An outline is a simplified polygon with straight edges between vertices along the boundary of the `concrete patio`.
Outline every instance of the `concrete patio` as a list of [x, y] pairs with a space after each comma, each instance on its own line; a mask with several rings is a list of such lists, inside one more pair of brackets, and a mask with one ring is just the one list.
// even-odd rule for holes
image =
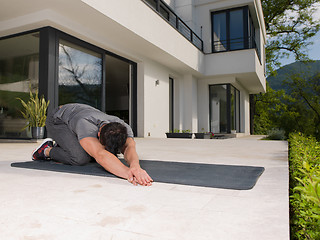
[[261, 141], [257, 135], [239, 138], [219, 140], [183, 139], [168, 139], [136, 138], [137, 148], [140, 159], [236, 165], [262, 166], [266, 169], [252, 190], [241, 191], [157, 183], [150, 187], [133, 186], [121, 179], [90, 176], [23, 169], [9, 167], [12, 162], [31, 160], [30, 154], [39, 143], [4, 142], [0, 144], [0, 239], [9, 240], [43, 240], [68, 239], [86, 240], [125, 239], [150, 240], [154, 239], [165, 240], [212, 240], [284, 240], [289, 239], [288, 169], [287, 152], [287, 141]]

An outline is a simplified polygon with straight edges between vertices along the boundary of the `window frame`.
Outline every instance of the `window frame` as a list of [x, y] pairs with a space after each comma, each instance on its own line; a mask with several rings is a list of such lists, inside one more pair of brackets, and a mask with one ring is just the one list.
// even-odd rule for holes
[[[230, 134], [232, 130], [237, 130], [235, 131], [240, 132], [242, 131], [241, 126], [241, 106], [240, 102], [241, 98], [241, 92], [233, 85], [229, 83], [222, 83], [220, 84], [210, 84], [208, 89], [209, 91], [209, 128], [211, 132], [212, 130], [211, 121], [212, 117], [211, 98], [211, 87], [225, 85], [226, 87], [226, 93], [225, 91], [226, 97], [226, 115], [227, 121], [226, 128], [226, 132], [220, 132], [216, 134], [221, 134], [225, 133]], [[232, 89], [233, 91], [234, 89], [234, 95], [236, 99], [236, 100], [233, 111], [235, 111], [233, 120], [231, 112], [232, 111], [231, 94]], [[236, 128], [237, 129], [232, 129], [232, 124], [233, 121], [235, 121], [234, 124]], [[235, 93], [237, 92], [238, 94]]]
[[137, 133], [137, 63], [89, 43], [74, 36], [68, 34], [52, 27], [48, 26], [49, 27], [44, 27], [0, 37], [0, 40], [10, 39], [11, 38], [21, 36], [32, 33], [39, 32], [40, 37], [39, 48], [39, 95], [43, 95], [48, 100], [50, 100], [48, 111], [52, 110], [58, 106], [58, 82], [59, 60], [59, 40], [61, 39], [88, 49], [101, 54], [102, 58], [102, 80], [101, 111], [105, 111], [105, 70], [105, 55], [109, 55], [115, 57], [132, 65], [131, 78], [131, 87], [130, 106], [129, 112], [131, 119], [131, 126], [136, 137]]
[[[252, 19], [249, 10], [248, 6], [243, 6], [241, 7], [240, 7], [228, 9], [216, 11], [212, 11], [211, 14], [211, 52], [214, 53], [233, 51], [235, 51], [245, 49], [254, 48], [255, 44], [251, 45], [250, 47], [249, 40], [249, 29], [248, 31], [249, 21], [251, 25]], [[235, 11], [237, 10], [242, 10], [243, 30], [243, 44], [244, 44], [243, 48], [233, 49], [231, 49], [230, 40], [231, 42], [230, 35], [230, 12]], [[214, 15], [218, 14], [221, 13], [225, 13], [226, 15], [226, 42], [227, 42], [225, 50], [216, 50], [215, 44], [214, 37]], [[251, 40], [255, 41], [255, 38]]]

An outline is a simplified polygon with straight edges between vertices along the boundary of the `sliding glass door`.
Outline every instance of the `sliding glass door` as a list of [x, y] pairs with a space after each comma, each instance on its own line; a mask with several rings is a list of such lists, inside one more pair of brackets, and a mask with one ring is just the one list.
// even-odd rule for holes
[[87, 104], [99, 109], [101, 108], [102, 84], [102, 55], [88, 49], [64, 40], [59, 40], [59, 76], [58, 78], [59, 106], [68, 103], [82, 103]]
[[17, 98], [20, 98], [27, 102], [29, 98], [29, 93], [30, 89], [34, 93], [38, 91], [39, 81], [39, 31], [31, 33], [0, 40], [0, 138], [30, 138], [31, 135], [28, 129], [22, 130], [26, 123], [20, 111], [24, 109]]
[[210, 88], [210, 131], [216, 133], [227, 133], [228, 129], [227, 106], [227, 85], [211, 85]]
[[22, 106], [18, 98], [28, 101], [30, 88], [33, 92], [38, 92], [50, 101], [49, 111], [60, 105], [71, 103], [81, 103], [90, 105], [106, 113], [117, 116], [132, 126], [133, 131], [137, 134], [137, 64], [129, 60], [51, 27], [46, 27], [37, 30], [0, 38], [0, 138], [31, 138], [30, 131], [20, 130], [27, 124], [21, 114]]
[[209, 99], [210, 127], [210, 131], [214, 133], [231, 133], [231, 131], [241, 132], [240, 125], [240, 92], [230, 84], [221, 84], [217, 85], [209, 85]]
[[106, 109], [106, 113], [112, 115], [117, 116], [129, 124], [131, 124], [132, 120], [130, 114], [132, 89], [131, 82], [133, 75], [133, 65], [127, 61], [111, 55], [105, 55], [105, 67], [106, 83], [105, 94], [106, 98], [105, 103]]

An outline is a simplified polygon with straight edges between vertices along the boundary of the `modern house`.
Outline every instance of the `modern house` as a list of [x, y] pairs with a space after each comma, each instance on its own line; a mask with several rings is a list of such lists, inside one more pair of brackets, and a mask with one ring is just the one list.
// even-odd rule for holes
[[1, 1], [0, 11], [0, 138], [25, 138], [29, 136], [28, 131], [20, 132], [24, 122], [19, 111], [21, 107], [17, 97], [28, 99], [28, 89], [37, 90], [50, 101], [49, 110], [64, 103], [77, 102], [89, 104], [107, 113], [119, 116], [131, 125], [137, 137], [164, 137], [167, 131], [177, 129], [184, 130], [188, 129], [193, 132], [210, 131], [217, 133], [231, 133], [250, 134], [250, 95], [266, 91], [264, 46], [266, 37], [262, 8], [260, 0], [70, 0], [15, 0]]

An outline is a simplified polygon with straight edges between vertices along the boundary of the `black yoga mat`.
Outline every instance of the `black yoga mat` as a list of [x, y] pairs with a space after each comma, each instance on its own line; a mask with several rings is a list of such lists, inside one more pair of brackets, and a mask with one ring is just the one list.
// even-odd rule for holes
[[[217, 188], [241, 190], [248, 190], [253, 188], [264, 169], [263, 167], [241, 166], [228, 165], [206, 164], [174, 162], [147, 160], [140, 160], [140, 164], [143, 169], [145, 169], [155, 182], [178, 184], [196, 186]], [[60, 172], [81, 174], [108, 177], [117, 177], [102, 168], [99, 164], [93, 162], [83, 166], [77, 166], [65, 165], [51, 161], [31, 161], [27, 162], [18, 162], [10, 164], [12, 167], [25, 168]]]

